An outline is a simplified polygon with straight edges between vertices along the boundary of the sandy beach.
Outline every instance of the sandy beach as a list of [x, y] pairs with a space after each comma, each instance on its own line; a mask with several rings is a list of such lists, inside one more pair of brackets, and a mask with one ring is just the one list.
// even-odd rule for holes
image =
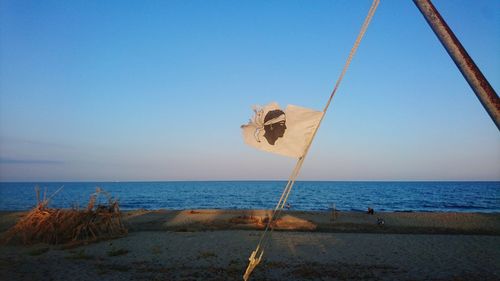
[[[500, 214], [458, 213], [377, 213], [373, 215], [357, 212], [319, 212], [286, 211], [278, 222], [265, 258], [252, 274], [252, 280], [500, 280]], [[248, 256], [257, 244], [269, 211], [259, 210], [212, 210], [156, 211], [138, 210], [124, 213], [124, 220], [130, 232], [124, 237], [74, 247], [40, 244], [27, 246], [15, 244], [2, 245], [0, 250], [0, 280], [240, 280], [247, 264]], [[22, 216], [24, 212], [1, 212], [0, 217], [0, 230], [2, 234]], [[383, 218], [384, 225], [377, 224], [378, 218]]]

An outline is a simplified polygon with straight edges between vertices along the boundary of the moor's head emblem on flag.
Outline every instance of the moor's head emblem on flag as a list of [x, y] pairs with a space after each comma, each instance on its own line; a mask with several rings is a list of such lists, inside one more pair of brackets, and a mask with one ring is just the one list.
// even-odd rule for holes
[[286, 124], [286, 120], [285, 113], [281, 110], [278, 109], [276, 110], [269, 111], [266, 115], [264, 119], [264, 130], [265, 132], [264, 136], [270, 145], [274, 145], [278, 138], [283, 137], [286, 129], [287, 129]]
[[273, 102], [263, 106], [253, 106], [254, 115], [247, 124], [241, 125], [243, 139], [245, 143], [257, 149], [278, 154], [285, 156], [296, 158], [302, 157], [323, 115], [321, 112], [293, 105], [288, 105], [285, 109], [281, 109], [277, 103]]

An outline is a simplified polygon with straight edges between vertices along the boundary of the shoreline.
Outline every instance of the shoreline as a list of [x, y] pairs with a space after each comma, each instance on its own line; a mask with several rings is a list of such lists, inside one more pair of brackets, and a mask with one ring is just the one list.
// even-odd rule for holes
[[[500, 235], [500, 213], [433, 212], [376, 212], [372, 215], [362, 212], [328, 211], [297, 211], [287, 210], [282, 212], [281, 217], [276, 221], [275, 230], [282, 231], [326, 232], [341, 233], [380, 233], [403, 234], [453, 234], [486, 235]], [[231, 210], [225, 209], [151, 210], [138, 209], [133, 211], [123, 211], [123, 220], [129, 231], [189, 231], [242, 230], [263, 230], [273, 210]], [[13, 226], [18, 219], [28, 211], [0, 211], [0, 233]], [[382, 220], [383, 224], [378, 220]]]
[[[500, 280], [500, 214], [456, 213], [391, 213], [377, 212], [373, 215], [359, 212], [339, 212], [332, 222], [331, 212], [285, 211], [276, 226], [280, 230], [274, 232], [261, 264], [255, 269], [251, 280], [388, 280], [437, 280], [441, 281], [462, 280]], [[248, 263], [248, 257], [258, 243], [266, 217], [271, 210], [143, 210], [127, 211], [123, 213], [123, 221], [129, 228], [129, 233], [125, 236], [114, 239], [82, 244], [76, 246], [37, 244], [27, 246], [16, 244], [0, 245], [0, 280], [81, 280], [240, 280]], [[2, 234], [27, 212], [0, 212], [0, 234]], [[378, 217], [384, 217], [385, 224], [381, 226], [376, 224]]]

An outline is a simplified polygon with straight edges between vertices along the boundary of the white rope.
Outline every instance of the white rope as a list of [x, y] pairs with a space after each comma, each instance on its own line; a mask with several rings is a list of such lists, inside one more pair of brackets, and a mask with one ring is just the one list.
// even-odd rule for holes
[[307, 154], [314, 138], [323, 120], [326, 113], [337, 90], [349, 66], [366, 31], [379, 4], [380, 0], [374, 0], [369, 10], [364, 22], [353, 46], [351, 49], [348, 57], [341, 73], [323, 110], [323, 114], [312, 136], [307, 145], [303, 156], [299, 158], [291, 174], [278, 202], [271, 215], [262, 234], [256, 249], [252, 253], [250, 257], [248, 266], [243, 277], [245, 281], [249, 279], [250, 275], [255, 267], [259, 264], [269, 241], [270, 235], [267, 235], [269, 228], [271, 234], [275, 228], [272, 225], [275, 218], [279, 216], [284, 207]]

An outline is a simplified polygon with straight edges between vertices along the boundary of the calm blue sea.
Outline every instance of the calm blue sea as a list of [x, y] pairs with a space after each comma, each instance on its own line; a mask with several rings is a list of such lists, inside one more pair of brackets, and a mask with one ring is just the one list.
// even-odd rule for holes
[[[118, 199], [123, 210], [138, 209], [201, 209], [205, 208], [218, 209], [270, 209], [274, 207], [286, 183], [281, 181], [181, 181], [179, 182], [100, 182], [0, 183], [0, 210], [28, 210], [36, 204], [34, 188], [38, 183], [42, 191], [47, 189], [49, 195], [62, 186], [65, 186], [52, 200], [51, 207], [86, 206], [90, 195], [95, 191], [96, 187], [100, 187]], [[289, 199], [293, 210], [330, 210], [333, 204], [340, 210], [364, 211], [369, 206], [379, 211], [445, 211], [468, 212], [500, 212], [500, 182], [346, 182], [307, 181], [296, 183]]]

